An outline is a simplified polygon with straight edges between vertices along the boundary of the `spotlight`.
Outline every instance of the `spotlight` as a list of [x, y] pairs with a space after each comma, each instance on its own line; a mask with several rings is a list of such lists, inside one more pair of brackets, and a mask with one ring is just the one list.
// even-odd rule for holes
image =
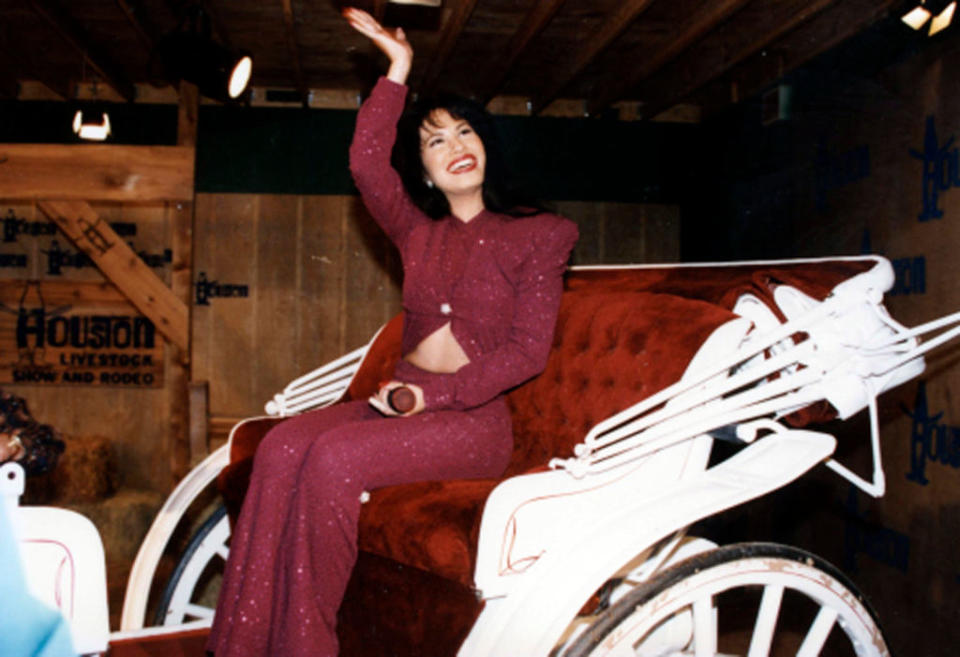
[[194, 83], [203, 95], [219, 100], [235, 99], [242, 95], [248, 85], [252, 71], [252, 58], [246, 53], [232, 53], [224, 47], [204, 37], [188, 33], [175, 33], [164, 38], [158, 45], [158, 50], [167, 78], [173, 81], [187, 80]]
[[[164, 76], [171, 82], [185, 80], [195, 83], [202, 94], [211, 98], [224, 101], [239, 98], [248, 86], [252, 72], [252, 57], [246, 52], [233, 52], [224, 46], [213, 41], [208, 18], [197, 4], [188, 8], [192, 13], [186, 16], [176, 31], [165, 36], [157, 44], [156, 54], [163, 69]], [[189, 20], [189, 29], [184, 28]]]
[[933, 35], [949, 26], [951, 22], [957, 5], [956, 1], [950, 3], [947, 7], [932, 20], [929, 31], [929, 36], [933, 36]]
[[85, 119], [83, 110], [77, 110], [73, 120], [73, 131], [83, 140], [104, 141], [111, 133], [111, 129], [109, 115], [104, 111], [99, 113], [99, 118], [95, 117], [98, 112], [92, 112], [88, 111]]
[[901, 17], [902, 21], [915, 30], [920, 30], [933, 16], [927, 36], [932, 36], [949, 26], [956, 8], [957, 2], [949, 0], [921, 0], [919, 4]]

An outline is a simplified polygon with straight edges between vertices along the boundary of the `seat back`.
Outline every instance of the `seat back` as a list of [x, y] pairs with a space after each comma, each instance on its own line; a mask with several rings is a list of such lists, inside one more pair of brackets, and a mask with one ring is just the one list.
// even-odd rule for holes
[[[19, 507], [16, 500], [22, 492], [24, 476], [22, 468], [13, 462], [0, 466], [0, 496], [7, 508], [20, 548], [20, 559], [27, 591], [36, 599], [61, 613], [69, 625], [75, 652], [82, 654], [99, 654], [107, 650], [109, 626], [104, 550], [99, 534], [94, 525], [84, 516], [66, 509], [47, 507]], [[5, 595], [16, 594], [8, 591]]]

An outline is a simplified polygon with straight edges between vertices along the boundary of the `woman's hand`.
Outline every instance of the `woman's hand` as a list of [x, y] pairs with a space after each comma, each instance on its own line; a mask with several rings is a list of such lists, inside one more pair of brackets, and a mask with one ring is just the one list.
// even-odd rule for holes
[[412, 64], [413, 48], [407, 39], [402, 28], [389, 29], [385, 28], [368, 13], [356, 8], [345, 8], [342, 13], [352, 27], [370, 39], [390, 59], [390, 67], [387, 74], [387, 78], [400, 84], [405, 84]]
[[[390, 416], [411, 416], [419, 413], [423, 411], [425, 407], [422, 388], [414, 384], [395, 381], [392, 381], [382, 384], [376, 395], [371, 396], [368, 401], [372, 406], [385, 415]], [[392, 391], [403, 386], [409, 390], [414, 394], [415, 400], [414, 406], [409, 411], [402, 413], [395, 410], [389, 403], [389, 396]]]

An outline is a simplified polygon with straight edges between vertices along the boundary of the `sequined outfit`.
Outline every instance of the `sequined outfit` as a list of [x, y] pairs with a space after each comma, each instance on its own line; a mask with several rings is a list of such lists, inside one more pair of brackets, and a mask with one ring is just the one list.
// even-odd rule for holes
[[549, 350], [562, 287], [561, 276], [578, 231], [572, 222], [546, 213], [519, 220], [485, 211], [466, 223], [451, 216], [434, 222], [410, 201], [389, 159], [407, 88], [382, 78], [359, 113], [350, 155], [351, 169], [366, 206], [401, 251], [405, 275], [403, 295], [405, 318], [402, 353], [406, 354], [446, 322], [471, 362], [453, 374], [433, 374], [401, 360], [394, 375], [397, 380], [418, 384], [424, 391], [426, 411], [407, 418], [385, 418], [363, 401], [340, 404], [291, 418], [270, 431], [257, 450], [250, 486], [232, 540], [229, 560], [208, 647], [219, 657], [285, 655], [336, 656], [336, 614], [356, 558], [357, 528], [361, 492], [391, 485], [424, 480], [497, 477], [506, 468], [512, 449], [511, 421], [502, 393], [543, 370]]

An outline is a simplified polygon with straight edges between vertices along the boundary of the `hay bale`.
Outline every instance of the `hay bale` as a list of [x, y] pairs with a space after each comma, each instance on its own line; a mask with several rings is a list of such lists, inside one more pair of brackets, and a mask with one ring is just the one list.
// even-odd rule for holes
[[25, 503], [44, 504], [65, 504], [97, 501], [107, 498], [115, 492], [117, 477], [116, 464], [110, 439], [104, 436], [94, 435], [90, 436], [63, 436], [66, 447], [55, 468], [49, 473], [28, 477], [27, 488], [24, 498]]

